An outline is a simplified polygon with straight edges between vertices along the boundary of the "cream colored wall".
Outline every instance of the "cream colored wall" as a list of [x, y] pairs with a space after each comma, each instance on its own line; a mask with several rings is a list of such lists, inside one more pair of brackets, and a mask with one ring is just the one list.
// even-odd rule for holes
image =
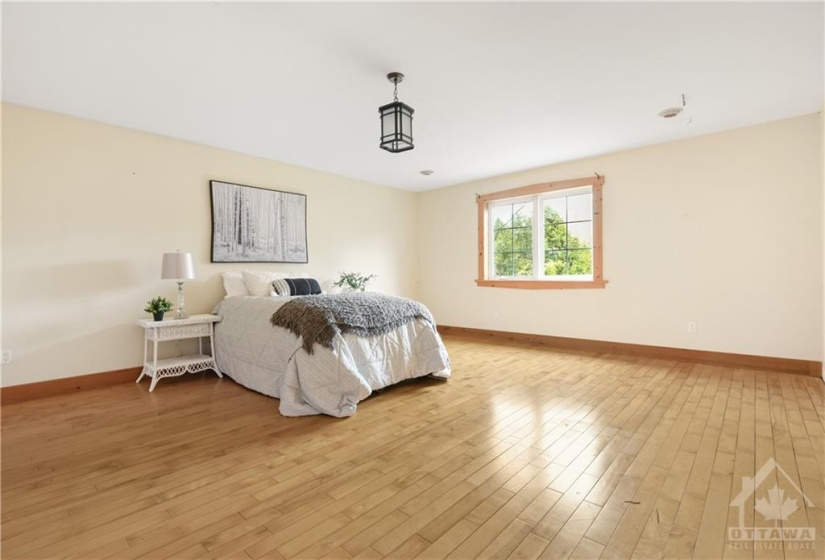
[[[342, 269], [377, 273], [376, 290], [418, 297], [430, 306], [440, 324], [803, 359], [821, 360], [825, 346], [822, 265], [825, 255], [823, 233], [825, 162], [822, 116], [809, 116], [489, 179], [442, 190], [414, 194], [307, 169], [3, 103], [2, 124], [2, 347], [14, 351], [14, 361], [2, 368], [2, 386], [137, 366], [142, 360], [142, 332], [134, 323], [147, 299], [159, 294], [175, 298], [175, 283], [159, 280], [161, 253], [178, 249], [196, 254], [198, 279], [186, 283], [187, 309], [193, 313], [210, 311], [223, 294], [218, 274], [223, 270], [274, 269], [305, 273], [329, 281]], [[536, 292], [475, 287], [476, 223], [474, 194], [550, 180], [591, 175], [595, 171], [605, 175], [605, 290]], [[310, 264], [209, 264], [211, 222], [208, 180], [217, 179], [308, 194]], [[171, 353], [188, 352], [187, 343], [172, 343]], [[686, 333], [689, 319], [698, 322], [697, 333]]]
[[[823, 348], [822, 140], [818, 115], [812, 115], [783, 121], [497, 177], [422, 194], [419, 201], [420, 246], [419, 297], [429, 305], [440, 324], [477, 328], [821, 361]], [[604, 176], [604, 271], [609, 283], [605, 290], [562, 290], [534, 291], [476, 287], [477, 253], [476, 195], [540, 182], [590, 176], [596, 171]], [[687, 321], [697, 321], [697, 333], [687, 333]]]
[[[178, 250], [195, 253], [197, 278], [186, 283], [187, 312], [206, 313], [224, 296], [219, 272], [259, 269], [285, 270], [314, 276], [329, 282], [342, 270], [355, 270], [379, 275], [372, 288], [414, 297], [415, 222], [417, 199], [415, 194], [316, 171], [4, 103], [2, 127], [3, 187], [2, 226], [2, 346], [14, 352], [14, 361], [2, 369], [2, 386], [7, 386], [137, 366], [142, 362], [142, 331], [133, 321], [147, 316], [142, 310], [146, 300], [159, 294], [175, 299], [176, 284], [159, 278], [162, 253]], [[308, 264], [210, 264], [211, 223], [209, 185], [210, 178], [308, 195]], [[182, 341], [171, 353], [187, 351]]]

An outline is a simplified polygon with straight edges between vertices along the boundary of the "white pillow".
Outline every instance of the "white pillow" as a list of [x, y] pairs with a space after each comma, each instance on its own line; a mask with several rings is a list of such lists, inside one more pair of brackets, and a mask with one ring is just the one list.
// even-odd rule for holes
[[278, 279], [288, 277], [292, 277], [292, 273], [287, 273], [267, 271], [243, 271], [242, 275], [250, 296], [269, 296], [273, 294], [272, 281]]
[[224, 272], [222, 275], [224, 288], [227, 294], [225, 298], [240, 296], [248, 296], [249, 292], [241, 272]]

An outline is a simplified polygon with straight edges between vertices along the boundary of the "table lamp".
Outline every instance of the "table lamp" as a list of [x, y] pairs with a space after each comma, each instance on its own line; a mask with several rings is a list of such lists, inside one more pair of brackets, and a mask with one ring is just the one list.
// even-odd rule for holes
[[195, 278], [194, 269], [194, 260], [191, 253], [184, 253], [177, 252], [173, 253], [164, 253], [163, 257], [161, 279], [173, 279], [177, 281], [178, 287], [178, 306], [176, 319], [183, 319], [187, 317], [184, 310], [184, 293], [183, 288], [185, 280]]

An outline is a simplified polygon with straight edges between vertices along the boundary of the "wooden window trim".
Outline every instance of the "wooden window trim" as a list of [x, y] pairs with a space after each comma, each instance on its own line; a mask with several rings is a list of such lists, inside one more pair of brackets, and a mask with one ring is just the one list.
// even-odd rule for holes
[[[477, 196], [478, 228], [478, 267], [476, 283], [479, 287], [513, 288], [520, 289], [603, 289], [607, 283], [603, 276], [603, 227], [602, 188], [606, 177], [597, 175], [596, 176], [562, 181], [536, 184], [483, 195]], [[524, 280], [508, 279], [488, 279], [487, 274], [488, 269], [487, 240], [488, 231], [487, 226], [488, 204], [494, 201], [535, 195], [585, 186], [592, 186], [593, 209], [593, 279], [584, 281], [576, 280], [538, 280], [533, 278]]]

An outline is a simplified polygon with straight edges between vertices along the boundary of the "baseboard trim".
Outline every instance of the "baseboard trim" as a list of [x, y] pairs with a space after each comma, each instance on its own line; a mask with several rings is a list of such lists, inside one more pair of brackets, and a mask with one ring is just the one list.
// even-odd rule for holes
[[0, 388], [0, 405], [7, 405], [57, 395], [63, 395], [68, 393], [110, 386], [134, 380], [140, 375], [141, 367], [133, 367], [124, 369], [72, 377], [56, 379], [33, 383], [4, 387]]
[[637, 355], [655, 358], [696, 362], [745, 368], [787, 372], [815, 377], [822, 377], [822, 362], [796, 359], [771, 357], [698, 350], [583, 339], [481, 329], [443, 325], [438, 325], [439, 334], [539, 344], [557, 348], [593, 352], [606, 352]]
[[[746, 368], [788, 372], [821, 378], [823, 362], [793, 359], [697, 350], [563, 337], [442, 325], [438, 325], [439, 334], [539, 344], [557, 348], [593, 352], [606, 352], [646, 356], [654, 358], [696, 362]], [[0, 405], [6, 405], [74, 392], [110, 386], [135, 380], [141, 371], [141, 366], [123, 369], [0, 388]]]

